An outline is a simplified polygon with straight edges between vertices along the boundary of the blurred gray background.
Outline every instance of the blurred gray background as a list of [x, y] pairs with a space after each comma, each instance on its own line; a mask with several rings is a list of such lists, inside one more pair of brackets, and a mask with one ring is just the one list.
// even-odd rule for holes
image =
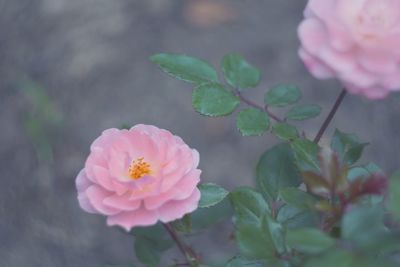
[[[280, 82], [292, 82], [300, 86], [303, 92], [303, 103], [317, 103], [324, 107], [323, 115], [301, 126], [310, 137], [314, 135], [340, 90], [340, 86], [334, 81], [317, 81], [308, 74], [297, 56], [298, 41], [295, 30], [302, 17], [305, 0], [26, 0], [0, 0], [0, 208], [0, 266], [23, 267], [86, 266], [102, 266], [107, 263], [135, 263], [132, 238], [115, 228], [107, 228], [103, 217], [84, 213], [78, 206], [74, 181], [88, 154], [90, 143], [106, 128], [142, 123], [153, 124], [176, 133], [200, 152], [203, 181], [214, 181], [230, 189], [237, 185], [249, 185], [253, 183], [255, 165], [262, 152], [278, 140], [270, 136], [243, 138], [235, 129], [234, 116], [227, 118], [203, 118], [191, 109], [191, 90], [189, 85], [169, 78], [148, 61], [149, 55], [160, 52], [184, 53], [205, 59], [217, 67], [220, 59], [227, 52], [237, 51], [262, 70], [263, 79], [258, 89], [246, 93], [250, 99], [259, 100], [267, 88]], [[400, 152], [398, 115], [400, 110], [399, 97], [393, 95], [386, 100], [373, 102], [354, 96], [347, 96], [326, 136], [330, 136], [335, 126], [346, 132], [356, 132], [364, 141], [371, 142], [362, 162], [374, 161], [389, 173], [397, 168]], [[218, 259], [234, 246], [228, 241], [229, 225], [217, 226], [193, 245], [207, 257]]]

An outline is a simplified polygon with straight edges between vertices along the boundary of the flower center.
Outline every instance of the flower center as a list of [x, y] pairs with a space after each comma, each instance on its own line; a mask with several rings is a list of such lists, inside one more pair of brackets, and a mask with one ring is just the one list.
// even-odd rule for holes
[[150, 175], [151, 173], [152, 172], [150, 167], [151, 167], [149, 163], [145, 162], [143, 157], [140, 157], [133, 161], [132, 162], [129, 167], [128, 172], [130, 178], [136, 180], [146, 175]]

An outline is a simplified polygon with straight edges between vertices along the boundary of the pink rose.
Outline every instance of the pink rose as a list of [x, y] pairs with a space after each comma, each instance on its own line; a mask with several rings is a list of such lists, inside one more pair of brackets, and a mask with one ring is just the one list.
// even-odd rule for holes
[[305, 10], [305, 18], [299, 27], [298, 31], [301, 43], [299, 54], [307, 67], [316, 78], [323, 79], [335, 77], [340, 80], [348, 91], [355, 94], [361, 94], [372, 99], [384, 98], [390, 91], [400, 91], [400, 0], [310, 0]]
[[76, 185], [78, 192], [78, 198], [81, 208], [90, 213], [106, 214], [108, 226], [118, 225], [129, 231], [132, 227], [152, 225], [159, 221], [166, 223], [180, 218], [196, 209], [200, 198], [200, 192], [197, 188], [201, 171], [197, 169], [199, 162], [199, 153], [187, 145], [178, 137], [165, 130], [150, 125], [137, 125], [128, 130], [109, 129], [103, 132], [101, 136], [96, 139], [91, 146], [91, 151], [86, 161], [84, 169], [79, 173], [76, 179]]

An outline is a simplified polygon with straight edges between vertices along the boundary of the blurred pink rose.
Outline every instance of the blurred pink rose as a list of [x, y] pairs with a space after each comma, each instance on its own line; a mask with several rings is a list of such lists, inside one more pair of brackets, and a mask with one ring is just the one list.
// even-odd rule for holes
[[298, 30], [301, 43], [301, 47], [299, 51], [300, 56], [310, 71], [316, 78], [323, 79], [335, 77], [341, 81], [348, 91], [355, 94], [360, 94], [372, 99], [384, 98], [390, 91], [400, 91], [400, 0], [310, 0], [305, 10], [305, 19], [300, 25]]
[[152, 225], [159, 220], [165, 223], [180, 218], [196, 209], [200, 198], [200, 192], [197, 188], [201, 171], [197, 169], [199, 162], [199, 153], [187, 145], [179, 137], [172, 135], [169, 131], [146, 125], [137, 125], [128, 130], [109, 129], [103, 132], [101, 136], [96, 139], [91, 146], [91, 151], [84, 168], [78, 175], [76, 179], [76, 185], [78, 192], [78, 198], [81, 208], [90, 213], [99, 213], [107, 216], [107, 225], [118, 225], [129, 231], [132, 227]]

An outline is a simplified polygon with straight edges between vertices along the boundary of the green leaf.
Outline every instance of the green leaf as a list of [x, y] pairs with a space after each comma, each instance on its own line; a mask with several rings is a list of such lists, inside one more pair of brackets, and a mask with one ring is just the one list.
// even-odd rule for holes
[[272, 133], [282, 140], [290, 140], [294, 139], [298, 137], [298, 132], [296, 127], [292, 125], [285, 123], [277, 123], [273, 125], [272, 129]]
[[371, 174], [384, 174], [383, 170], [376, 164], [371, 162], [369, 163], [368, 164], [364, 166], [367, 171]]
[[225, 267], [264, 267], [266, 266], [263, 261], [258, 260], [254, 260], [248, 259], [242, 256], [237, 256], [228, 261], [228, 262]]
[[268, 130], [270, 123], [269, 116], [264, 112], [254, 108], [248, 108], [239, 112], [236, 122], [238, 128], [243, 136], [261, 135]]
[[275, 86], [268, 91], [266, 93], [264, 99], [265, 104], [270, 106], [283, 107], [292, 104], [296, 103], [301, 97], [301, 93], [297, 86], [288, 84], [289, 85], [279, 85]]
[[228, 191], [218, 185], [217, 185], [213, 183], [207, 183], [199, 185], [199, 187], [201, 194], [201, 198], [199, 203], [199, 207], [202, 208], [207, 208], [215, 205], [221, 202], [229, 193]]
[[247, 62], [245, 60], [241, 55], [235, 53], [231, 53], [224, 56], [222, 62], [222, 69], [226, 80], [228, 84], [235, 88], [239, 89], [239, 90], [257, 86], [260, 80], [260, 71], [256, 68], [252, 66]]
[[[305, 265], [305, 267], [357, 267], [353, 265], [353, 257], [351, 253], [347, 251], [339, 250], [334, 250], [328, 251], [328, 253], [326, 253], [320, 257], [312, 258]], [[356, 266], [359, 267], [361, 266]]]
[[269, 212], [267, 204], [261, 194], [250, 188], [244, 187], [239, 187], [230, 193], [230, 198], [235, 214], [233, 219], [235, 228], [235, 238], [240, 251], [245, 256], [257, 259], [273, 258], [275, 249], [273, 241], [262, 226], [262, 217]]
[[400, 172], [396, 172], [391, 178], [390, 180], [389, 189], [389, 196], [388, 207], [391, 212], [395, 215], [398, 220], [400, 220]]
[[130, 234], [136, 237], [145, 237], [149, 239], [155, 239], [159, 238], [164, 239], [168, 239], [168, 236], [164, 228], [161, 223], [159, 223], [155, 224], [155, 225], [147, 227], [136, 227], [131, 229]]
[[317, 105], [300, 105], [294, 107], [286, 114], [286, 118], [292, 120], [304, 120], [313, 118], [317, 117], [320, 113], [322, 108]]
[[376, 237], [375, 239], [374, 246], [368, 248], [371, 255], [384, 256], [385, 256], [385, 254], [393, 253], [397, 253], [400, 249], [400, 232], [397, 230], [387, 231], [386, 233]]
[[235, 228], [235, 238], [240, 251], [245, 256], [257, 259], [272, 258], [274, 255], [275, 248], [274, 243], [270, 236], [262, 226], [262, 217], [270, 212], [266, 202], [260, 193], [246, 187], [239, 187], [230, 193], [230, 198], [235, 214], [233, 219]]
[[322, 252], [333, 246], [335, 244], [335, 240], [331, 237], [317, 229], [313, 228], [302, 228], [304, 229], [289, 230], [286, 234], [286, 241], [288, 245], [297, 250], [301, 252], [313, 254]]
[[266, 213], [257, 221], [251, 222], [242, 217], [235, 218], [235, 235], [236, 241], [240, 250], [243, 255], [256, 259], [265, 259], [270, 261], [275, 258], [276, 253], [282, 253], [286, 250], [285, 244], [283, 227], [277, 222], [272, 219], [268, 213]]
[[341, 225], [342, 237], [346, 239], [350, 240], [357, 244], [361, 247], [366, 249], [375, 246], [375, 242], [379, 239], [379, 237], [387, 232], [385, 227], [383, 223], [384, 213], [385, 211], [379, 206], [362, 206], [360, 207], [354, 207], [348, 212], [343, 217]]
[[210, 116], [223, 116], [228, 115], [233, 112], [240, 102], [238, 98], [235, 96], [222, 85], [215, 83], [208, 83], [197, 86], [193, 92], [192, 99], [192, 103], [196, 111], [203, 115]]
[[242, 221], [248, 221], [255, 224], [260, 223], [260, 219], [263, 214], [269, 212], [269, 208], [265, 200], [259, 192], [257, 192], [250, 188], [246, 187], [239, 187], [230, 193], [229, 198], [231, 202], [234, 209], [236, 219], [240, 219]]
[[311, 258], [305, 265], [305, 267], [394, 267], [399, 265], [396, 264], [387, 259], [379, 258], [371, 256], [365, 253], [364, 254], [358, 253], [351, 253], [351, 251], [339, 249], [331, 249], [325, 252], [320, 256]]
[[277, 218], [277, 221], [281, 223], [288, 229], [294, 229], [306, 227], [313, 227], [318, 223], [320, 219], [318, 214], [317, 213], [313, 211], [309, 211], [301, 210], [292, 206], [288, 205], [283, 205], [279, 210]]
[[141, 263], [148, 267], [158, 267], [162, 253], [166, 250], [172, 247], [173, 243], [165, 231], [160, 223], [150, 227], [142, 227], [134, 228], [130, 233], [135, 236], [135, 252], [137, 257]]
[[218, 204], [219, 205], [212, 206], [208, 208], [200, 208], [191, 213], [192, 223], [192, 230], [197, 231], [205, 229], [211, 227], [225, 219], [232, 217], [233, 211], [227, 197], [225, 199]]
[[272, 218], [269, 214], [265, 214], [262, 218], [261, 223], [261, 229], [263, 229], [272, 241], [274, 245], [275, 249], [278, 253], [284, 253], [286, 250], [285, 238], [284, 236], [285, 234], [284, 229], [280, 223], [273, 219]]
[[303, 171], [315, 170], [319, 170], [318, 155], [320, 149], [318, 145], [311, 141], [307, 139], [303, 139], [299, 138], [291, 142], [291, 146], [294, 152], [295, 157], [297, 161], [299, 168]]
[[314, 207], [317, 201], [313, 196], [299, 189], [292, 187], [288, 188], [284, 188], [280, 190], [280, 196], [283, 201], [288, 204], [301, 210], [314, 210]]
[[299, 170], [296, 165], [294, 156], [288, 144], [284, 143], [275, 146], [265, 152], [261, 157], [257, 165], [257, 182], [261, 191], [268, 200], [276, 200], [280, 189], [287, 187], [295, 187], [301, 184], [301, 176]]
[[190, 233], [192, 230], [192, 221], [191, 216], [190, 214], [186, 214], [183, 218], [176, 220], [172, 222], [172, 225], [174, 229], [180, 232], [186, 233]]
[[241, 253], [246, 256], [255, 259], [270, 259], [275, 257], [275, 248], [272, 240], [268, 233], [261, 228], [261, 224], [251, 224], [247, 222], [241, 223], [235, 223], [235, 239]]
[[170, 245], [166, 243], [160, 242], [159, 240], [155, 240], [142, 237], [139, 237], [135, 239], [135, 253], [140, 262], [149, 267], [158, 267], [160, 262], [161, 256], [164, 251], [170, 247]]
[[171, 76], [180, 80], [192, 83], [199, 84], [206, 82], [217, 82], [218, 78], [217, 74], [214, 68], [207, 63], [199, 59], [183, 55], [171, 54], [167, 54], [157, 54], [152, 56], [150, 60], [155, 63], [165, 72]]
[[361, 143], [363, 144], [359, 144], [355, 145], [348, 149], [347, 153], [345, 155], [344, 160], [346, 163], [350, 165], [355, 163], [362, 155], [362, 153], [364, 149], [368, 144], [369, 143]]
[[365, 179], [371, 176], [371, 173], [364, 167], [351, 167], [348, 171], [347, 175], [347, 179], [350, 181], [354, 181], [361, 178], [361, 179]]
[[344, 163], [351, 165], [355, 163], [360, 158], [365, 147], [369, 143], [361, 143], [356, 135], [352, 134], [346, 134], [336, 129], [333, 137], [331, 143], [331, 148], [338, 154], [339, 158], [343, 160]]

